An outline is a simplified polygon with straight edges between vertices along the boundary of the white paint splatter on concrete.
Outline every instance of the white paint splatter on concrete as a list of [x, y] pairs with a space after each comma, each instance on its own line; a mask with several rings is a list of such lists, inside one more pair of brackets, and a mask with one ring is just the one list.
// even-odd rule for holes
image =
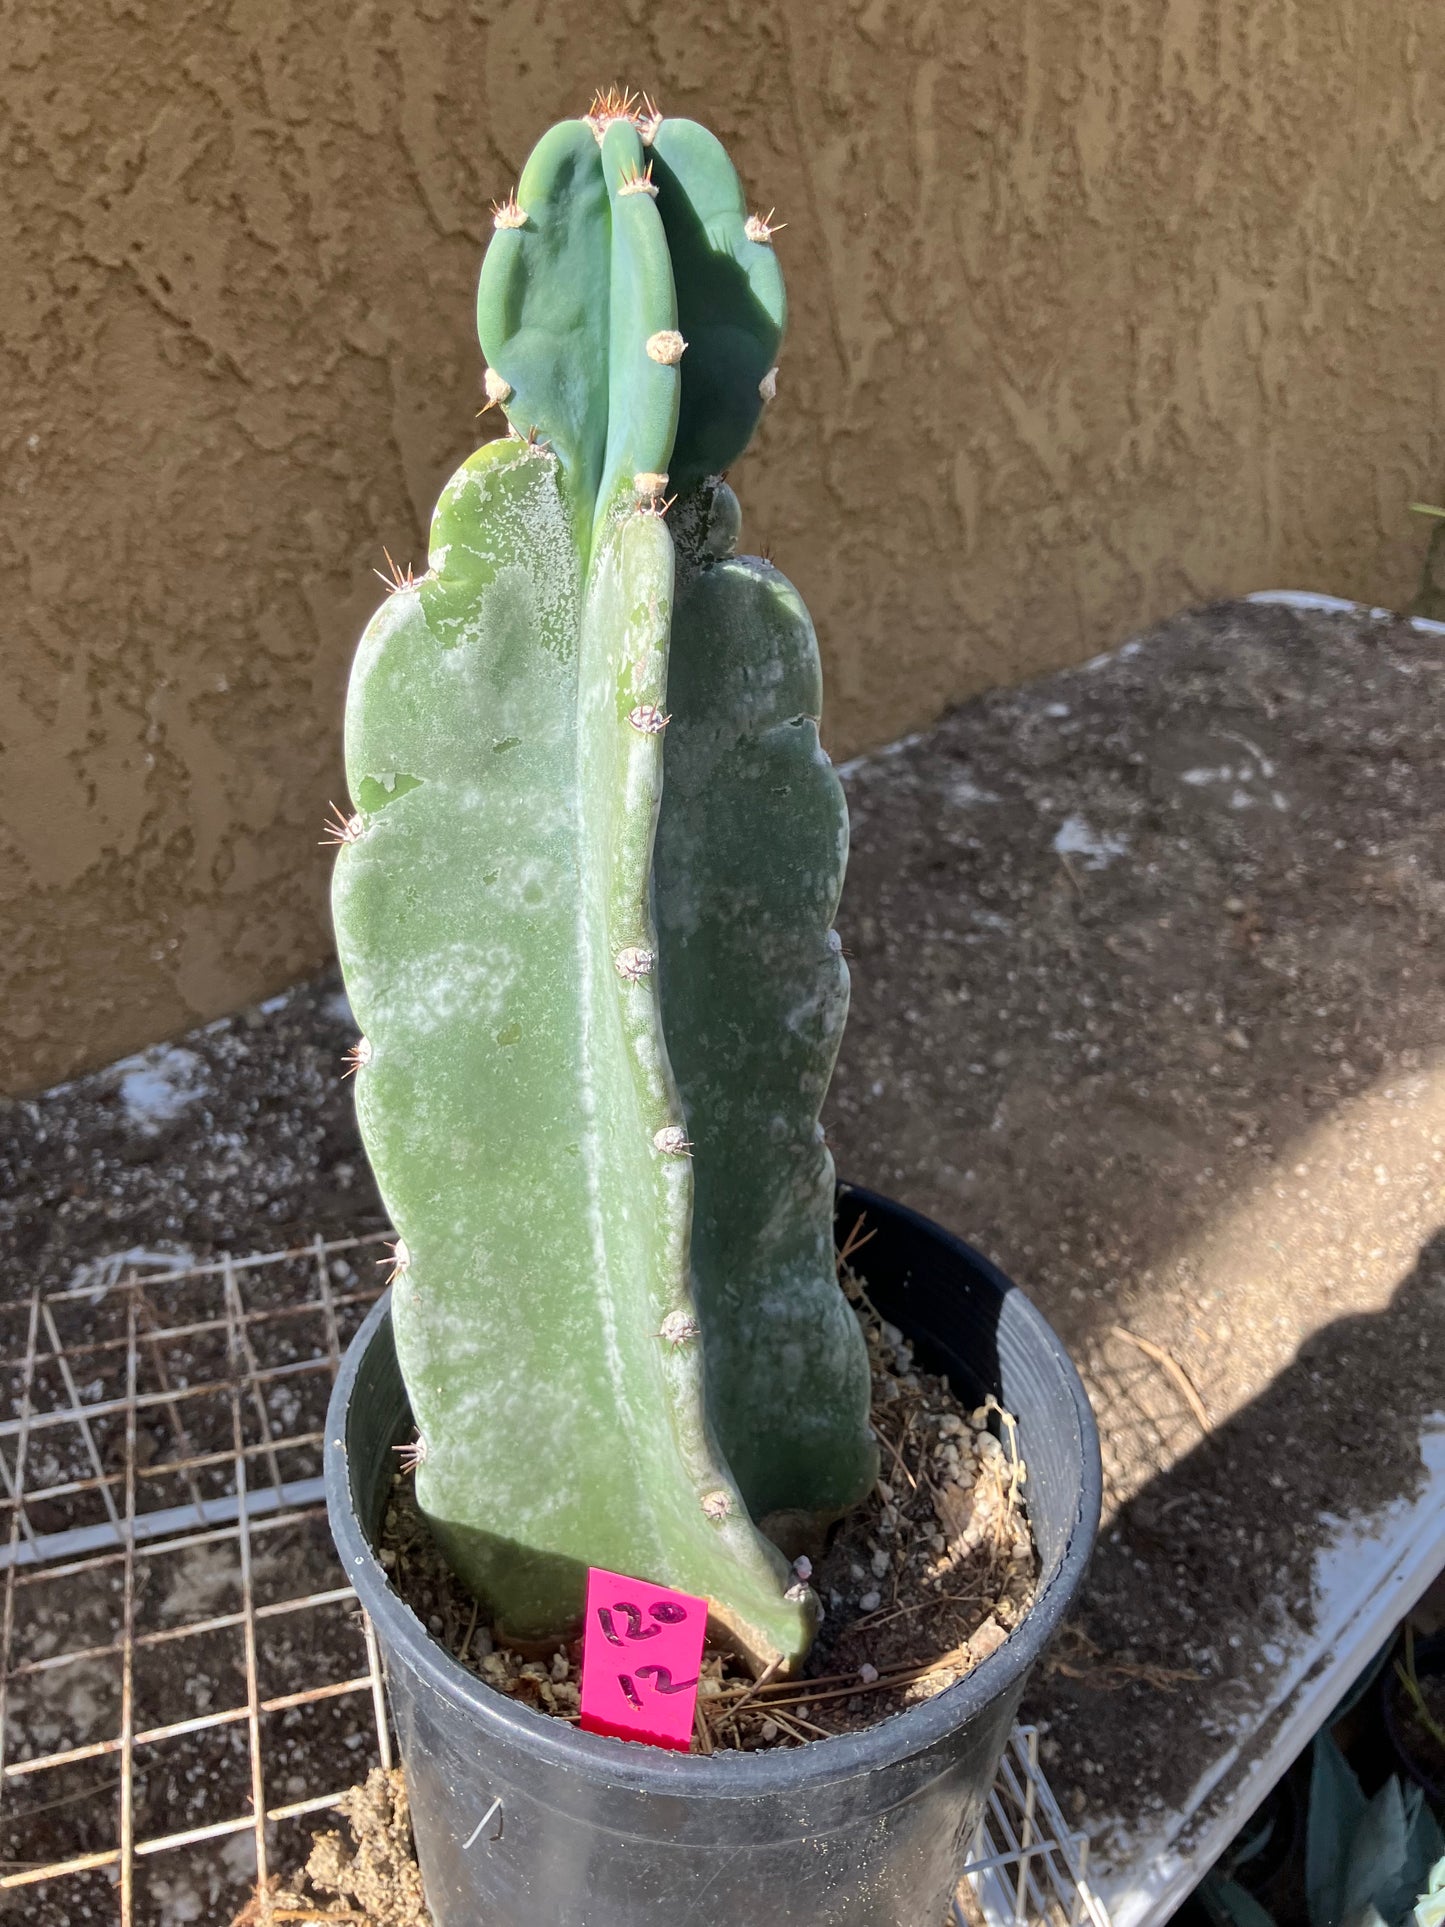
[[156, 1130], [161, 1123], [176, 1118], [207, 1089], [206, 1067], [198, 1054], [178, 1046], [158, 1046], [119, 1062], [114, 1068], [119, 1078], [117, 1090], [129, 1122], [147, 1132]]
[[1126, 837], [1094, 829], [1080, 812], [1074, 812], [1067, 816], [1052, 840], [1052, 849], [1061, 856], [1076, 856], [1082, 859], [1085, 869], [1102, 870], [1127, 853], [1129, 845]]

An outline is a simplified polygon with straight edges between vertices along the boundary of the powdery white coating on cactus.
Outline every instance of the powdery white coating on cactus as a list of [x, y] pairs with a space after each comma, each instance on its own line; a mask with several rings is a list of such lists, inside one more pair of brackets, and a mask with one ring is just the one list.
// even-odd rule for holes
[[725, 1489], [718, 1489], [705, 1494], [701, 1501], [701, 1507], [706, 1517], [717, 1522], [725, 1521], [733, 1515], [734, 1503], [731, 1495]]
[[691, 1147], [684, 1127], [680, 1125], [670, 1125], [660, 1128], [653, 1136], [653, 1143], [658, 1152], [670, 1156], [686, 1156]]
[[687, 345], [681, 333], [674, 329], [663, 329], [648, 337], [646, 347], [647, 356], [655, 362], [665, 366], [675, 366], [680, 362]]
[[487, 367], [484, 377], [484, 388], [490, 403], [499, 405], [504, 404], [509, 400], [514, 392], [512, 386], [495, 368]]
[[470, 1016], [480, 1023], [494, 1027], [504, 1022], [508, 995], [520, 975], [521, 958], [503, 941], [484, 945], [456, 938], [426, 956], [398, 954], [386, 979], [373, 994], [368, 1020], [379, 1031], [391, 1022], [404, 1022], [414, 1040], [425, 1039]]
[[630, 982], [640, 981], [651, 973], [656, 963], [656, 956], [651, 950], [638, 946], [629, 946], [618, 951], [614, 958], [615, 969], [623, 979]]
[[759, 383], [759, 393], [764, 403], [770, 403], [776, 399], [778, 367], [774, 366], [763, 377]]
[[633, 728], [644, 734], [659, 734], [666, 728], [671, 716], [662, 712], [656, 704], [644, 703], [636, 706], [629, 712], [628, 721]]
[[695, 1315], [689, 1311], [679, 1309], [668, 1314], [662, 1322], [658, 1335], [670, 1345], [679, 1346], [694, 1340], [700, 1335], [701, 1327]]

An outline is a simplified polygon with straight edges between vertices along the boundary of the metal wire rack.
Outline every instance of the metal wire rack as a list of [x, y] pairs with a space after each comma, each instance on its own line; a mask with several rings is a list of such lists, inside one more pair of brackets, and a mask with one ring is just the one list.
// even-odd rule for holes
[[77, 1285], [0, 1308], [0, 1480], [3, 1484], [3, 1604], [0, 1608], [0, 1911], [17, 1888], [29, 1921], [115, 1920], [129, 1927], [187, 1919], [226, 1920], [272, 1864], [298, 1865], [304, 1844], [288, 1852], [287, 1825], [328, 1806], [374, 1762], [391, 1763], [375, 1643], [329, 1547], [321, 1475], [325, 1406], [341, 1351], [381, 1288], [367, 1240], [317, 1241], [298, 1249], [199, 1265], [170, 1262], [123, 1278], [117, 1265]]
[[[67, 1927], [89, 1920], [147, 1927], [189, 1920], [226, 1922], [272, 1870], [291, 1871], [306, 1859], [306, 1821], [392, 1754], [375, 1640], [330, 1547], [321, 1474], [326, 1404], [340, 1354], [381, 1289], [379, 1235], [197, 1265], [159, 1253], [127, 1254], [92, 1269], [66, 1290], [36, 1291], [0, 1312], [0, 1919], [19, 1909], [32, 1927]], [[1109, 1927], [1086, 1878], [1087, 1844], [1066, 1829], [1039, 1765], [1036, 1734], [1017, 1729], [974, 1848], [958, 1916], [1010, 1927]]]
[[956, 1915], [960, 1923], [984, 1921], [988, 1927], [1102, 1927], [1110, 1927], [1108, 1910], [1089, 1882], [1089, 1839], [1067, 1826], [1040, 1763], [1038, 1729], [1021, 1725], [1014, 1729], [969, 1858]]

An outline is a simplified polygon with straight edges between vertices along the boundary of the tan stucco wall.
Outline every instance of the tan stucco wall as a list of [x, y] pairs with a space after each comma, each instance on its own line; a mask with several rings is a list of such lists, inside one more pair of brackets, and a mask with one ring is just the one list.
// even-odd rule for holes
[[487, 211], [545, 122], [579, 108], [595, 80], [628, 79], [723, 134], [763, 208], [777, 202], [794, 315], [777, 408], [741, 475], [748, 530], [805, 589], [826, 647], [834, 748], [885, 741], [969, 692], [1081, 657], [1189, 600], [1288, 582], [1399, 604], [1412, 591], [1426, 534], [1405, 504], [1442, 487], [1445, 272], [1445, 44], [1419, 0], [815, 0], [649, 7], [640, 0], [231, 0], [26, 0], [0, 35], [0, 350], [4, 693], [0, 708], [0, 922], [5, 930], [0, 1089], [37, 1085], [280, 987], [328, 953], [321, 813], [340, 788], [337, 719], [349, 649], [376, 597], [381, 548], [415, 559], [437, 486], [474, 440], [480, 381], [470, 304]]

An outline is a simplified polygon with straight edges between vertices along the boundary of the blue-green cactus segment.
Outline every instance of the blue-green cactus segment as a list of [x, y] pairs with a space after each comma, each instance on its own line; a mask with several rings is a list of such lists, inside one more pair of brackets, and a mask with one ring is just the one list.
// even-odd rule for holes
[[352, 675], [345, 738], [351, 794], [374, 804], [351, 821], [338, 856], [332, 903], [346, 984], [366, 1039], [356, 1092], [364, 1141], [401, 1242], [393, 1305], [399, 1357], [419, 1430], [418, 1496], [457, 1571], [517, 1637], [552, 1637], [576, 1621], [588, 1563], [651, 1577], [710, 1598], [720, 1626], [759, 1663], [805, 1651], [815, 1603], [752, 1526], [705, 1418], [701, 1350], [687, 1267], [692, 1178], [660, 1026], [648, 879], [661, 773], [661, 739], [628, 721], [635, 708], [664, 699], [673, 548], [663, 520], [642, 511], [611, 523], [585, 578], [555, 456], [507, 440], [481, 450], [447, 486], [434, 522], [429, 576], [392, 596], [365, 632]]
[[494, 233], [484, 258], [478, 293], [478, 333], [490, 366], [509, 385], [505, 412], [518, 434], [546, 442], [560, 458], [569, 496], [591, 516], [605, 457], [610, 401], [608, 358], [610, 316], [606, 293], [612, 279], [609, 197], [592, 128], [582, 119], [553, 126], [541, 139], [526, 164], [515, 197], [498, 208]]
[[[833, 925], [847, 857], [847, 813], [840, 784], [818, 742], [821, 676], [814, 630], [796, 589], [767, 562], [705, 555], [680, 578], [674, 626], [663, 800], [655, 866], [663, 1022], [694, 1148], [693, 1276], [706, 1339], [708, 1408], [719, 1440], [753, 1515], [786, 1544], [800, 1546], [864, 1495], [877, 1472], [868, 1426], [870, 1375], [863, 1335], [836, 1281], [832, 1240], [834, 1171], [818, 1120], [846, 1019], [849, 975]], [[737, 505], [724, 485], [710, 505], [711, 549], [731, 547]]]
[[[515, 1635], [555, 1638], [576, 1620], [589, 1563], [707, 1595], [719, 1627], [758, 1663], [794, 1663], [807, 1648], [817, 1603], [748, 1516], [747, 1503], [789, 1540], [842, 1510], [872, 1476], [862, 1344], [830, 1271], [831, 1163], [815, 1127], [846, 1004], [846, 976], [829, 933], [847, 837], [839, 794], [816, 745], [817, 655], [802, 604], [764, 565], [720, 560], [737, 504], [711, 477], [743, 450], [768, 393], [785, 311], [767, 220], [747, 216], [736, 174], [711, 134], [609, 102], [545, 135], [496, 218], [477, 296], [489, 396], [504, 408], [515, 437], [482, 450], [447, 486], [434, 521], [429, 573], [394, 594], [362, 638], [347, 704], [347, 766], [356, 813], [344, 829], [333, 894], [339, 950], [360, 1023], [358, 1110], [367, 1147], [400, 1238], [394, 1309], [399, 1355], [419, 1428], [417, 1494], [461, 1575]], [[691, 543], [677, 690], [668, 690], [675, 528]], [[653, 868], [665, 749], [672, 814]]]
[[705, 128], [686, 119], [663, 119], [651, 141], [652, 166], [677, 289], [678, 327], [689, 345], [683, 371], [681, 413], [671, 467], [672, 488], [684, 493], [708, 476], [721, 474], [739, 457], [751, 439], [770, 389], [787, 316], [783, 280], [765, 219], [749, 215], [741, 184], [723, 145]]
[[612, 232], [609, 362], [610, 402], [605, 455], [593, 521], [598, 528], [618, 500], [635, 501], [634, 476], [666, 474], [676, 429], [685, 340], [679, 330], [672, 268], [665, 233], [644, 167], [645, 153], [635, 127], [625, 121], [612, 121], [601, 144], [601, 159], [610, 197]]

